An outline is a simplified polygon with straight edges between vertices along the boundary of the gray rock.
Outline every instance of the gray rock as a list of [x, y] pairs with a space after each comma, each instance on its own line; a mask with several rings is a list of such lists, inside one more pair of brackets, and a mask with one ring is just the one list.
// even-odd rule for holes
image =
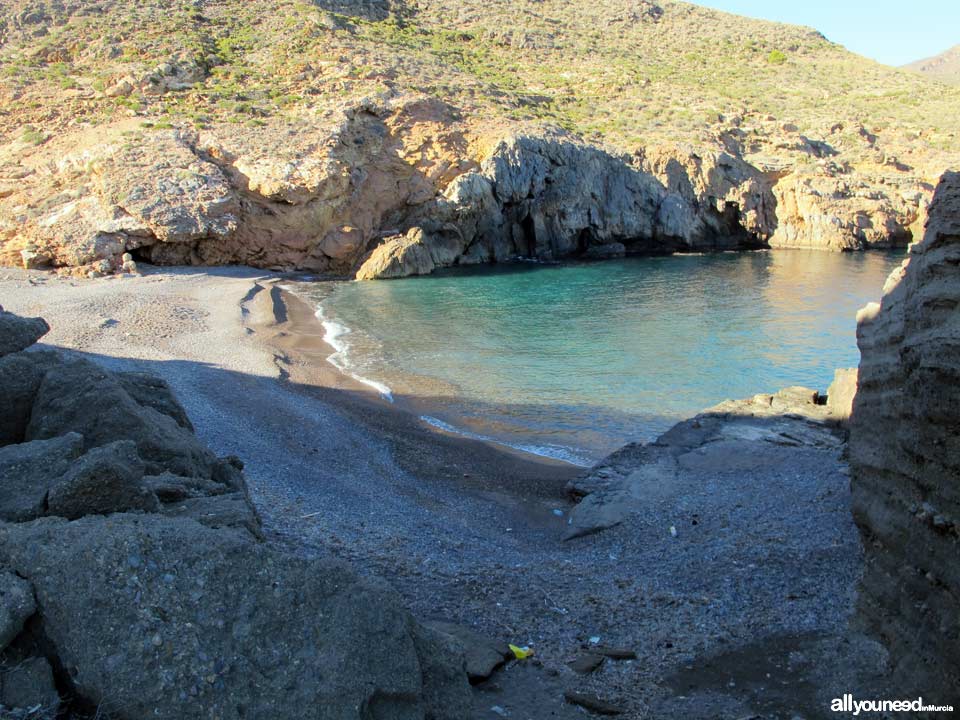
[[616, 242], [590, 246], [585, 250], [584, 257], [592, 259], [605, 259], [623, 257], [626, 253], [626, 248], [622, 243]]
[[325, 720], [388, 718], [392, 720], [460, 720], [471, 699], [460, 659], [451, 655], [401, 609], [396, 595], [384, 586], [358, 578], [338, 563], [287, 556], [232, 530], [212, 530], [193, 521], [152, 515], [89, 516], [73, 522], [48, 517], [28, 524], [0, 526], [0, 560], [33, 583], [45, 631], [80, 696], [92, 704], [107, 703], [121, 719], [260, 718], [316, 717]]
[[257, 539], [263, 540], [261, 519], [249, 499], [242, 493], [233, 491], [228, 494], [192, 498], [177, 502], [163, 505], [161, 512], [169, 517], [189, 518], [211, 528], [230, 528], [246, 530]]
[[175, 397], [168, 384], [161, 378], [153, 374], [140, 372], [123, 372], [115, 374], [122, 386], [132, 398], [142, 406], [151, 408], [171, 418], [180, 426], [193, 433], [194, 429], [185, 411]]
[[576, 674], [587, 675], [598, 669], [603, 663], [605, 659], [603, 655], [587, 653], [579, 656], [568, 664], [568, 665]]
[[[728, 249], [759, 246], [770, 228], [770, 219], [762, 212], [764, 195], [756, 184], [761, 174], [743, 163], [717, 158], [728, 171], [729, 180], [703, 188], [702, 203], [669, 190], [659, 179], [613, 155], [557, 130], [538, 134], [512, 135], [501, 140], [482, 164], [480, 172], [470, 171], [458, 176], [439, 197], [409, 215], [406, 236], [388, 238], [364, 260], [356, 275], [358, 279], [386, 278], [428, 273], [437, 268], [526, 257], [548, 260], [579, 256], [602, 258], [642, 252], [666, 252], [685, 249]], [[747, 212], [718, 212], [718, 198], [726, 196], [738, 182], [745, 187], [727, 203], [732, 211], [743, 201]]]
[[627, 489], [621, 486], [614, 489], [607, 489], [589, 494], [569, 512], [565, 539], [570, 540], [592, 534], [620, 524], [642, 506], [630, 493]]
[[858, 313], [859, 381], [850, 424], [849, 452], [853, 513], [864, 539], [865, 571], [861, 580], [858, 614], [859, 623], [888, 644], [894, 669], [892, 683], [906, 695], [960, 699], [960, 532], [960, 256], [960, 173], [950, 171], [943, 176], [930, 207], [925, 237], [911, 248], [909, 260], [889, 276], [881, 305], [871, 304]]
[[142, 481], [143, 486], [151, 490], [162, 503], [175, 503], [190, 499], [223, 494], [234, 491], [229, 486], [215, 481], [202, 478], [187, 478], [169, 473], [165, 473], [161, 475], [144, 477]]
[[43, 318], [24, 318], [5, 311], [0, 311], [0, 357], [13, 353], [19, 352], [33, 345], [51, 329]]
[[145, 407], [132, 398], [115, 375], [86, 360], [74, 360], [49, 369], [40, 386], [26, 434], [28, 440], [43, 439], [74, 431], [83, 433], [87, 449], [124, 439], [134, 442], [148, 474], [158, 474], [168, 471], [178, 475], [210, 478], [217, 459], [190, 431], [178, 425], [175, 420], [151, 407]]
[[24, 717], [54, 717], [61, 701], [54, 682], [52, 669], [48, 661], [41, 657], [32, 657], [9, 667], [0, 667], [0, 704], [12, 709], [29, 709], [34, 712]]
[[844, 443], [844, 433], [829, 421], [829, 409], [822, 405], [817, 391], [793, 386], [773, 394], [759, 395], [744, 400], [726, 401], [693, 418], [678, 423], [652, 443], [645, 445], [631, 444], [607, 457], [583, 476], [569, 483], [567, 489], [580, 502], [568, 513], [567, 540], [585, 536], [620, 524], [642, 509], [652, 499], [675, 493], [678, 485], [687, 475], [705, 471], [750, 473], [769, 467], [779, 461], [779, 447], [803, 447], [837, 451]]
[[0, 358], [0, 388], [3, 388], [4, 404], [3, 410], [0, 414], [0, 446], [23, 442], [37, 391], [48, 368], [59, 361], [59, 356], [50, 350], [26, 353], [14, 353]]
[[463, 655], [466, 671], [470, 682], [475, 684], [487, 679], [513, 655], [506, 643], [496, 641], [486, 637], [464, 626], [444, 621], [430, 621], [424, 624], [430, 629], [450, 637], [455, 643]]
[[569, 703], [576, 705], [596, 714], [609, 716], [622, 714], [624, 710], [622, 707], [600, 698], [595, 695], [573, 691], [566, 691], [563, 698]]
[[20, 634], [27, 619], [35, 613], [36, 607], [32, 587], [29, 582], [19, 577], [12, 572], [0, 572], [0, 653]]
[[22, 522], [42, 516], [45, 512], [47, 493], [67, 471], [74, 460], [80, 456], [83, 450], [83, 437], [75, 432], [59, 437], [0, 447], [0, 520], [11, 522]]
[[157, 512], [161, 506], [155, 494], [140, 483], [145, 469], [132, 441], [120, 441], [92, 449], [76, 461], [50, 491], [48, 497], [48, 514], [74, 519], [89, 515], [136, 511]]
[[616, 481], [604, 488], [586, 495], [581, 502], [570, 511], [565, 539], [569, 540], [591, 534], [618, 525], [643, 506], [645, 499], [670, 491], [674, 484], [677, 472], [677, 462], [670, 453], [657, 448], [650, 448], [638, 464], [630, 468], [630, 472], [616, 476]]

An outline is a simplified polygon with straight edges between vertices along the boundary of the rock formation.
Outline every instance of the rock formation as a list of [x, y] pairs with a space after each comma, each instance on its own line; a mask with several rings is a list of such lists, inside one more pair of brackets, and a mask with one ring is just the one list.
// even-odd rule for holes
[[887, 280], [882, 303], [869, 305], [859, 313], [858, 340], [862, 356], [851, 424], [850, 453], [854, 515], [864, 539], [867, 566], [861, 585], [860, 618], [865, 625], [888, 643], [896, 669], [898, 694], [908, 697], [919, 694], [932, 703], [960, 703], [960, 370], [960, 173], [944, 174], [931, 205], [924, 239], [912, 246], [908, 260]]
[[44, 322], [1, 313], [0, 322], [0, 372], [4, 390], [0, 442], [0, 714], [69, 711], [104, 711], [110, 719], [279, 717], [439, 719], [460, 718], [470, 699], [462, 646], [448, 635], [420, 625], [402, 609], [393, 590], [376, 581], [361, 579], [336, 560], [292, 557], [266, 543], [237, 458], [218, 458], [198, 441], [185, 413], [162, 379], [143, 373], [111, 373], [86, 360], [25, 348], [48, 329]]
[[781, 448], [790, 447], [810, 450], [838, 452], [844, 441], [844, 433], [838, 426], [843, 418], [815, 391], [801, 387], [790, 387], [773, 394], [761, 394], [745, 400], [726, 401], [676, 425], [652, 443], [626, 445], [568, 484], [568, 492], [580, 502], [569, 514], [567, 540], [583, 536], [618, 525], [637, 512], [642, 512], [646, 498], [664, 488], [678, 485], [688, 471], [709, 470], [716, 473], [731, 472], [745, 473], [778, 465]]
[[39, 195], [51, 200], [0, 225], [0, 262], [33, 268], [52, 267], [83, 275], [135, 271], [137, 259], [156, 264], [244, 264], [281, 270], [300, 269], [369, 278], [402, 277], [452, 265], [501, 262], [517, 258], [615, 257], [627, 254], [722, 250], [776, 246], [845, 250], [905, 245], [921, 212], [926, 189], [919, 179], [868, 178], [826, 160], [813, 171], [798, 169], [799, 162], [825, 154], [825, 141], [798, 140], [790, 159], [777, 163], [737, 138], [725, 137], [725, 150], [653, 145], [628, 156], [586, 143], [570, 133], [541, 126], [515, 131], [464, 124], [451, 105], [423, 98], [402, 97], [345, 108], [323, 127], [306, 126], [289, 143], [279, 127], [270, 131], [157, 129], [131, 144], [123, 127], [104, 128], [90, 146], [69, 152], [0, 193], [0, 207], [23, 208]]

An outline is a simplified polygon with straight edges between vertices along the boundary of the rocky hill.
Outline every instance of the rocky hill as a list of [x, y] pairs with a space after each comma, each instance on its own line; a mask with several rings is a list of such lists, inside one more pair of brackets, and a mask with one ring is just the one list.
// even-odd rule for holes
[[906, 65], [905, 68], [922, 74], [945, 83], [960, 85], [960, 44], [938, 55]]
[[137, 259], [160, 263], [235, 263], [381, 277], [429, 271], [432, 267], [529, 255], [541, 257], [768, 245], [852, 249], [905, 244], [916, 231], [937, 176], [957, 161], [960, 91], [853, 55], [810, 29], [746, 19], [670, 0], [619, 0], [611, 3], [517, 0], [490, 2], [391, 1], [211, 0], [188, 3], [118, 0], [15, 1], [0, 7], [0, 113], [0, 262], [94, 274], [134, 268]]

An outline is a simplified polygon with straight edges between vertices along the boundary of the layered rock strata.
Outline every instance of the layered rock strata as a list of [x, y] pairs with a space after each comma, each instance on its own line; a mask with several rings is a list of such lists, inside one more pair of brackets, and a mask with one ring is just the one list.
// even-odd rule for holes
[[933, 703], [960, 703], [960, 313], [960, 172], [944, 174], [931, 205], [924, 239], [911, 247], [909, 258], [887, 281], [881, 303], [869, 305], [859, 313], [858, 340], [862, 355], [851, 423], [850, 454], [854, 514], [864, 539], [866, 562], [860, 597], [860, 620], [889, 644], [901, 694], [919, 693]]

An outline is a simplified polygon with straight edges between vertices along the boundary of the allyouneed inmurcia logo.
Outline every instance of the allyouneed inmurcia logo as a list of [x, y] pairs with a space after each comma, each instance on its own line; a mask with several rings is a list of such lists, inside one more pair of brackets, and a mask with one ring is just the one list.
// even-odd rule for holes
[[831, 703], [831, 711], [850, 713], [855, 716], [865, 713], [894, 712], [952, 712], [954, 707], [947, 705], [937, 705], [927, 704], [922, 697], [914, 700], [867, 700], [861, 701], [855, 700], [851, 694], [846, 694], [841, 698], [833, 699]]

